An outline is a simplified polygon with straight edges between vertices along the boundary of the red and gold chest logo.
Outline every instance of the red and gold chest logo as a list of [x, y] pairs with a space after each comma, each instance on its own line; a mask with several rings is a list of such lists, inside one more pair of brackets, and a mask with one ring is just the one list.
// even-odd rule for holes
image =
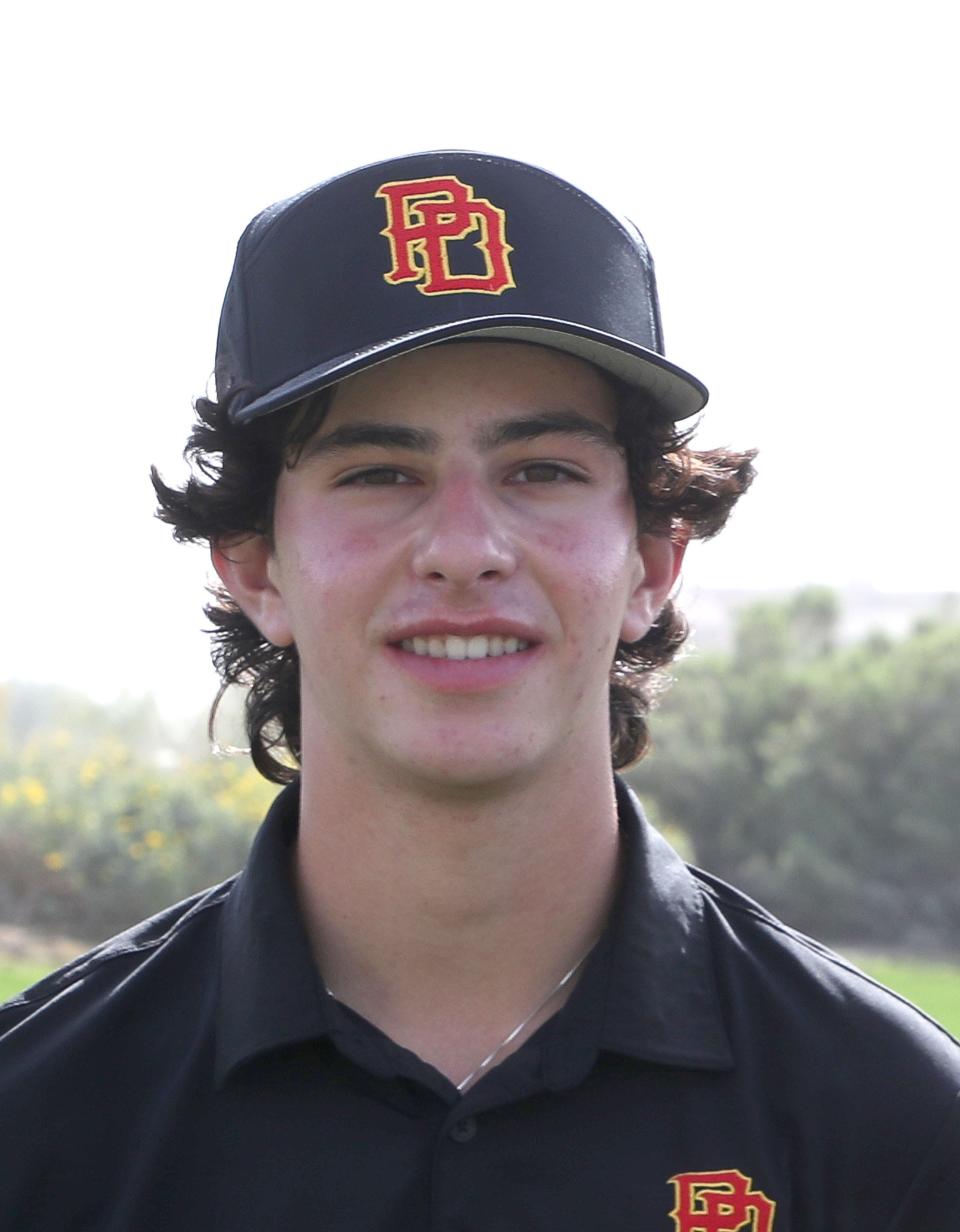
[[[392, 264], [384, 278], [391, 285], [407, 282], [415, 282], [418, 291], [426, 295], [471, 292], [497, 295], [515, 285], [509, 259], [512, 248], [507, 242], [505, 212], [484, 198], [475, 196], [473, 188], [452, 175], [385, 183], [375, 193], [386, 202], [387, 225], [380, 233], [388, 239]], [[451, 267], [449, 244], [469, 239], [483, 258], [483, 272], [457, 273]]]
[[677, 1232], [773, 1232], [776, 1204], [759, 1191], [752, 1188], [752, 1179], [735, 1170], [681, 1173], [671, 1178], [676, 1194], [675, 1207], [671, 1212]]

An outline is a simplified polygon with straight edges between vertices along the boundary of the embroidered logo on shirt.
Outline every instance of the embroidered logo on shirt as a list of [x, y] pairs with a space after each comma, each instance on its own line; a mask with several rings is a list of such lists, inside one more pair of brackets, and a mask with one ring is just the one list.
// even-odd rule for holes
[[677, 1232], [773, 1232], [776, 1204], [760, 1191], [752, 1188], [753, 1179], [736, 1170], [724, 1170], [711, 1172], [693, 1172], [678, 1174], [670, 1179], [675, 1188], [676, 1202], [671, 1214]]
[[[385, 201], [388, 225], [380, 233], [389, 241], [392, 267], [383, 277], [391, 285], [407, 282], [416, 282], [418, 291], [426, 295], [470, 292], [498, 294], [515, 285], [509, 259], [512, 248], [506, 241], [506, 213], [486, 199], [474, 195], [474, 189], [454, 176], [437, 176], [429, 178], [384, 183], [375, 193]], [[449, 244], [475, 234], [472, 245], [483, 256], [484, 273], [453, 273], [450, 267]]]

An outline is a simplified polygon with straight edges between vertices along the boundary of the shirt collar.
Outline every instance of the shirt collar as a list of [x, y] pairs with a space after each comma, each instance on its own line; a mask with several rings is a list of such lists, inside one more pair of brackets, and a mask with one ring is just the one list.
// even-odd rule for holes
[[723, 1070], [733, 1068], [734, 1061], [723, 1017], [701, 887], [693, 873], [645, 817], [637, 797], [619, 776], [615, 776], [622, 851], [621, 882], [611, 922], [560, 1019], [556, 1039], [559, 1050], [576, 1038], [584, 1042], [592, 1036], [597, 1046], [648, 1061], [688, 1068]]
[[[730, 1069], [733, 1059], [722, 1016], [700, 885], [682, 860], [645, 819], [636, 796], [619, 777], [615, 777], [622, 846], [622, 878], [610, 926], [589, 959], [580, 982], [557, 1020], [545, 1061], [549, 1085], [564, 1086], [592, 1060], [597, 1046], [657, 1063], [704, 1069]], [[216, 1048], [216, 1080], [221, 1083], [236, 1065], [268, 1050], [320, 1038], [332, 1032], [331, 1004], [320, 979], [299, 909], [289, 861], [299, 821], [299, 781], [278, 793], [255, 839], [245, 868], [235, 881], [225, 902], [222, 929]]]
[[279, 792], [256, 836], [243, 872], [237, 877], [226, 900], [222, 924], [215, 1071], [218, 1084], [238, 1064], [268, 1050], [322, 1037], [329, 1031], [328, 1002], [299, 910], [290, 861], [299, 821], [300, 784], [298, 779]]

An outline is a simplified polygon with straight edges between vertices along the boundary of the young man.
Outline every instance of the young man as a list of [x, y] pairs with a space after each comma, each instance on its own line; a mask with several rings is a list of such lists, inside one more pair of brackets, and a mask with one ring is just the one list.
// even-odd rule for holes
[[433, 152], [359, 169], [265, 211], [243, 234], [220, 325], [216, 403], [201, 399], [191, 448], [201, 473], [178, 492], [155, 479], [163, 513], [180, 538], [207, 539], [225, 589], [212, 609], [221, 677], [249, 685], [248, 727], [255, 763], [284, 787], [241, 875], [114, 939], [0, 1011], [0, 1229], [407, 1229], [728, 1232], [943, 1232], [960, 1227], [960, 1048], [932, 1022], [730, 888], [684, 865], [645, 822], [635, 799], [613, 772], [642, 755], [653, 676], [683, 642], [683, 623], [669, 601], [688, 538], [717, 531], [751, 476], [749, 454], [693, 452], [678, 423], [703, 408], [704, 387], [664, 358], [652, 265], [639, 234], [573, 187], [523, 163], [461, 152]]

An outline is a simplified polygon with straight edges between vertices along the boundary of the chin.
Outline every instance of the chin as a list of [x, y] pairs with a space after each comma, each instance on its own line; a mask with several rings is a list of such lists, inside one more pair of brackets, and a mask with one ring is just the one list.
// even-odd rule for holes
[[453, 798], [460, 796], [475, 798], [488, 794], [495, 795], [512, 790], [536, 777], [538, 767], [543, 771], [541, 759], [528, 756], [518, 757], [516, 745], [510, 751], [500, 748], [482, 751], [474, 747], [457, 755], [435, 749], [407, 753], [396, 764], [408, 783], [427, 795], [441, 795]]

